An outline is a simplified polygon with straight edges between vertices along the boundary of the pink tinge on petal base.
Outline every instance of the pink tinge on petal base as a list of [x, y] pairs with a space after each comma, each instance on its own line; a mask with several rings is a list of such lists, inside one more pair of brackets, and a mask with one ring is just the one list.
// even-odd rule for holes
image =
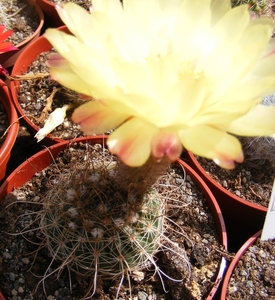
[[46, 60], [46, 65], [51, 68], [60, 66], [63, 63], [67, 62], [60, 54], [56, 53], [51, 53], [49, 56], [47, 62]]
[[116, 127], [126, 120], [128, 116], [122, 114], [116, 113], [110, 110], [103, 105], [98, 101], [91, 101], [82, 105], [75, 110], [72, 116], [72, 120], [80, 125], [82, 131], [87, 134], [100, 134], [108, 131]]
[[177, 134], [174, 133], [164, 132], [159, 131], [153, 138], [152, 143], [152, 154], [157, 160], [161, 160], [162, 158], [167, 157], [170, 162], [174, 161], [178, 158], [179, 158], [183, 149], [183, 148]]
[[220, 156], [219, 158], [214, 158], [213, 161], [218, 165], [223, 168], [228, 169], [234, 169], [235, 167], [235, 162], [240, 163], [242, 163], [244, 159], [243, 152], [241, 152], [241, 154], [237, 157], [233, 159], [235, 160], [229, 159], [228, 159], [224, 156], [225, 157]]
[[107, 144], [110, 152], [118, 156], [124, 164], [133, 167], [137, 167], [143, 165], [147, 161], [150, 156], [151, 152], [151, 145], [152, 139], [156, 132], [157, 132], [157, 128], [137, 118], [132, 118], [123, 124], [112, 133], [107, 140]]

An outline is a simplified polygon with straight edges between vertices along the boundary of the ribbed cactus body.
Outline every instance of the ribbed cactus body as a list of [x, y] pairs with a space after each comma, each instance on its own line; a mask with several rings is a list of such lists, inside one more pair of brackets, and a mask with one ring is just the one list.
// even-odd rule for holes
[[124, 191], [115, 179], [117, 175], [115, 163], [105, 168], [94, 163], [91, 168], [78, 169], [68, 175], [61, 175], [52, 190], [48, 192], [44, 200], [44, 214], [41, 219], [41, 227], [47, 241], [47, 246], [52, 256], [74, 271], [82, 275], [110, 277], [143, 268], [150, 263], [159, 246], [159, 242], [163, 233], [164, 211], [164, 203], [159, 197], [157, 192], [153, 189], [144, 195], [138, 193], [139, 188], [134, 184], [130, 185], [128, 190]]
[[268, 14], [268, 12], [269, 8], [270, 10], [271, 0], [231, 0], [232, 7], [238, 6], [244, 4], [248, 4], [251, 10], [255, 12], [258, 15], [264, 15]]

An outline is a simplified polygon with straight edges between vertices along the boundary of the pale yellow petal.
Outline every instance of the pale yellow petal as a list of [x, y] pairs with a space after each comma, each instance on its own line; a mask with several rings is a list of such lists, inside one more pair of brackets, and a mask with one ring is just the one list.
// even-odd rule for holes
[[107, 108], [98, 101], [91, 101], [82, 105], [75, 110], [72, 116], [72, 120], [80, 125], [82, 131], [87, 134], [102, 134], [110, 130], [115, 128], [125, 121], [129, 116], [127, 115], [116, 113], [114, 111]]
[[93, 25], [92, 19], [89, 13], [85, 9], [78, 5], [72, 2], [68, 2], [70, 3], [60, 5], [56, 5], [56, 9], [60, 17], [66, 26], [67, 26], [71, 33], [75, 35], [81, 41], [87, 41], [87, 37], [86, 33], [85, 28], [89, 28], [90, 30]]
[[116, 98], [120, 98], [115, 93], [121, 89], [116, 88], [117, 84], [117, 78], [113, 72], [109, 57], [106, 57], [101, 53], [94, 49], [91, 49], [81, 43], [74, 37], [63, 33], [54, 29], [47, 29], [46, 36], [61, 55], [69, 62], [71, 70], [83, 80], [83, 82], [90, 86], [90, 91], [88, 94], [98, 99], [113, 97]]
[[122, 162], [129, 166], [136, 167], [143, 165], [149, 157], [151, 152], [151, 142], [153, 135], [159, 130], [152, 125], [148, 123], [143, 122], [136, 118], [134, 118], [129, 120], [123, 124], [114, 132], [110, 135], [107, 141], [108, 148], [111, 153], [118, 155]]
[[149, 113], [151, 121], [159, 127], [167, 127], [181, 124], [185, 124], [200, 112], [203, 105], [203, 101], [205, 100], [205, 85], [204, 78], [195, 79], [194, 78], [187, 77], [163, 91], [158, 104], [159, 107], [154, 109]]
[[265, 76], [270, 76], [275, 77], [274, 67], [275, 65], [275, 40], [271, 40], [271, 42], [267, 45], [262, 54], [260, 59], [252, 70], [250, 75], [248, 79], [258, 78], [260, 79]]
[[251, 109], [248, 113], [241, 117], [232, 121], [225, 129], [229, 132], [242, 136], [266, 136], [275, 133], [275, 106], [257, 105]]
[[211, 19], [211, 25], [213, 26], [228, 12], [231, 8], [231, 0], [212, 0], [211, 3], [211, 10], [212, 14]]
[[75, 91], [83, 94], [88, 95], [90, 91], [90, 89], [89, 85], [85, 82], [72, 70], [69, 62], [58, 54], [52, 53], [49, 57], [48, 61], [46, 63], [49, 68], [50, 66], [50, 73], [53, 79], [57, 81], [61, 84]]
[[191, 1], [183, 1], [180, 8], [179, 7], [177, 18], [175, 22], [174, 28], [173, 45], [173, 50], [175, 54], [187, 61], [194, 59], [203, 48], [206, 40], [209, 33], [211, 20], [211, 13], [210, 6], [211, 0], [193, 0]]
[[228, 166], [232, 166], [235, 160], [237, 162], [242, 162], [243, 156], [240, 141], [239, 143], [238, 139], [228, 134], [224, 131], [221, 131], [215, 128], [205, 125], [198, 126], [184, 129], [178, 132], [179, 137], [184, 147], [195, 154], [201, 156], [218, 161], [223, 162], [227, 162]]
[[123, 17], [123, 10], [122, 5], [120, 0], [92, 0], [92, 12], [95, 11], [100, 12], [104, 14], [110, 18], [112, 20], [116, 22], [119, 22]]
[[239, 41], [243, 34], [249, 22], [250, 17], [247, 6], [243, 5], [228, 11], [217, 23], [212, 29], [207, 40], [205, 42], [204, 48], [203, 48], [197, 65], [197, 69], [199, 70], [203, 69], [210, 77], [218, 76], [231, 66], [232, 60], [238, 45]]
[[213, 91], [209, 100], [210, 102], [221, 97], [240, 80], [250, 73], [256, 65], [260, 57], [270, 38], [270, 35], [272, 31], [272, 21], [268, 19], [261, 20], [261, 19], [250, 21], [250, 22], [239, 41], [235, 46], [235, 48], [231, 52], [236, 54], [232, 57], [228, 56], [229, 64], [228, 63], [217, 65], [209, 66], [207, 74], [210, 76], [213, 82]]

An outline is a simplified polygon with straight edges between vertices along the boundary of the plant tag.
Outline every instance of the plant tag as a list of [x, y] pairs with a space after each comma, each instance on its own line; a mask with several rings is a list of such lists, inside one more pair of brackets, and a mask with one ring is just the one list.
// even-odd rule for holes
[[261, 240], [264, 241], [270, 239], [274, 239], [275, 237], [275, 180], [274, 180], [271, 197], [270, 200], [266, 216], [264, 225], [261, 236]]

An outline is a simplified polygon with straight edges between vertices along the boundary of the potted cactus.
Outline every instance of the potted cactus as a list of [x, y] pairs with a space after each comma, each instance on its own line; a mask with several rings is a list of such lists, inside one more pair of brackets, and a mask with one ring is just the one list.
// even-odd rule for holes
[[[262, 96], [274, 91], [274, 72], [269, 66], [274, 64], [275, 57], [274, 44], [269, 42], [273, 29], [273, 22], [266, 18], [260, 19], [252, 18], [247, 5], [231, 8], [230, 0], [184, 0], [154, 0], [148, 1], [123, 0], [123, 6], [119, 0], [92, 1], [93, 8], [89, 12], [72, 3], [56, 6], [57, 12], [72, 34], [68, 34], [56, 29], [48, 29], [44, 35], [58, 52], [50, 56], [48, 63], [52, 78], [67, 87], [92, 99], [74, 110], [72, 118], [86, 134], [99, 134], [114, 128], [106, 143], [110, 152], [118, 157], [121, 162], [118, 172], [125, 183], [138, 178], [146, 185], [152, 186], [172, 162], [177, 160], [184, 148], [197, 154], [214, 160], [218, 165], [229, 169], [234, 167], [234, 162], [242, 162], [244, 158], [240, 142], [234, 135], [270, 135], [275, 131], [274, 107], [266, 107], [260, 104]], [[62, 267], [69, 261], [74, 262], [81, 253], [74, 255], [73, 246], [69, 243], [71, 254], [63, 261]], [[90, 232], [97, 238], [102, 238], [101, 226]], [[136, 203], [140, 197], [126, 197], [125, 203]], [[124, 221], [119, 218], [112, 218], [111, 222], [121, 225]], [[130, 210], [130, 221], [134, 223], [137, 215]], [[54, 245], [54, 249], [63, 249], [64, 241]], [[153, 172], [138, 173], [148, 166]], [[112, 173], [114, 164], [109, 164], [107, 173]], [[54, 117], [54, 122], [59, 123], [63, 116]], [[94, 174], [86, 173], [90, 179], [97, 180]], [[75, 196], [74, 189], [67, 194], [69, 198]], [[100, 201], [101, 209], [106, 212], [104, 201]], [[148, 240], [155, 237], [149, 235], [153, 231], [148, 229]], [[77, 224], [66, 224], [74, 230]], [[71, 215], [79, 215], [75, 210], [70, 210]], [[133, 184], [134, 191], [142, 192]], [[59, 232], [59, 227], [55, 227], [53, 233]], [[102, 200], [105, 194], [97, 193]], [[118, 264], [125, 255], [123, 251]], [[81, 266], [88, 271], [86, 263]], [[49, 221], [45, 226], [53, 227]], [[183, 299], [180, 294], [175, 299]], [[87, 159], [88, 152], [82, 157]], [[198, 290], [193, 286], [193, 293]], [[135, 234], [131, 240], [136, 240]], [[124, 240], [119, 243], [125, 245]], [[123, 216], [125, 210], [121, 209]], [[65, 187], [64, 192], [69, 190]]]
[[[114, 293], [113, 288], [117, 288], [116, 297], [129, 285], [129, 296], [153, 283], [154, 294], [161, 293], [161, 282], [168, 288], [170, 297], [176, 299], [179, 294], [181, 298], [196, 299], [213, 299], [222, 277], [225, 267], [225, 261], [220, 252], [226, 250], [227, 240], [221, 212], [209, 189], [191, 168], [180, 161], [171, 169], [171, 174], [158, 170], [160, 165], [153, 167], [147, 164], [140, 168], [130, 168], [124, 165], [108, 152], [105, 147], [106, 137], [91, 137], [62, 142], [41, 151], [22, 164], [9, 176], [0, 189], [0, 200], [6, 196], [0, 217], [0, 221], [12, 214], [17, 223], [2, 221], [3, 238], [1, 248], [17, 259], [12, 245], [17, 245], [16, 239], [11, 242], [4, 232], [14, 228], [21, 227], [19, 234], [12, 234], [20, 240], [24, 237], [27, 242], [18, 255], [24, 260], [31, 260], [32, 256], [27, 249], [31, 249], [38, 262], [33, 264], [32, 273], [38, 263], [45, 273], [42, 280], [34, 275], [39, 294], [42, 284], [48, 296], [53, 294], [56, 287], [54, 274], [67, 283], [68, 276], [62, 272], [63, 268], [70, 270], [73, 285], [81, 279], [91, 284], [82, 288], [85, 296], [98, 295], [109, 297]], [[25, 297], [29, 297], [27, 291], [36, 288], [27, 285], [34, 281], [28, 276], [22, 276], [25, 265], [12, 271], [9, 257], [3, 253], [3, 275], [1, 285], [7, 297], [17, 292]], [[9, 286], [15, 284], [5, 275], [13, 273], [21, 288], [13, 291]], [[109, 293], [100, 292], [102, 278], [109, 287]], [[33, 217], [22, 228], [21, 224], [27, 215], [21, 211], [28, 211], [28, 215]], [[161, 279], [150, 280], [149, 276], [156, 272]], [[48, 266], [44, 267], [39, 261], [48, 257]], [[76, 287], [72, 292], [75, 297], [80, 297], [79, 291]], [[185, 216], [185, 223], [179, 222], [181, 211]], [[169, 262], [166, 267], [161, 262], [165, 257]], [[40, 253], [41, 248], [45, 248], [46, 256]], [[209, 251], [208, 255], [209, 259], [205, 257], [204, 251]], [[156, 175], [161, 173], [161, 177], [156, 181]], [[203, 198], [196, 191], [202, 191]], [[197, 214], [197, 222], [192, 220]], [[22, 287], [22, 279], [27, 283]], [[190, 265], [191, 257], [195, 264]], [[202, 208], [205, 204], [210, 210]], [[49, 267], [54, 270], [48, 274]], [[189, 244], [184, 246], [184, 239]], [[65, 291], [59, 287], [60, 293]], [[144, 173], [147, 179], [144, 183]], [[220, 248], [219, 241], [224, 248]]]

